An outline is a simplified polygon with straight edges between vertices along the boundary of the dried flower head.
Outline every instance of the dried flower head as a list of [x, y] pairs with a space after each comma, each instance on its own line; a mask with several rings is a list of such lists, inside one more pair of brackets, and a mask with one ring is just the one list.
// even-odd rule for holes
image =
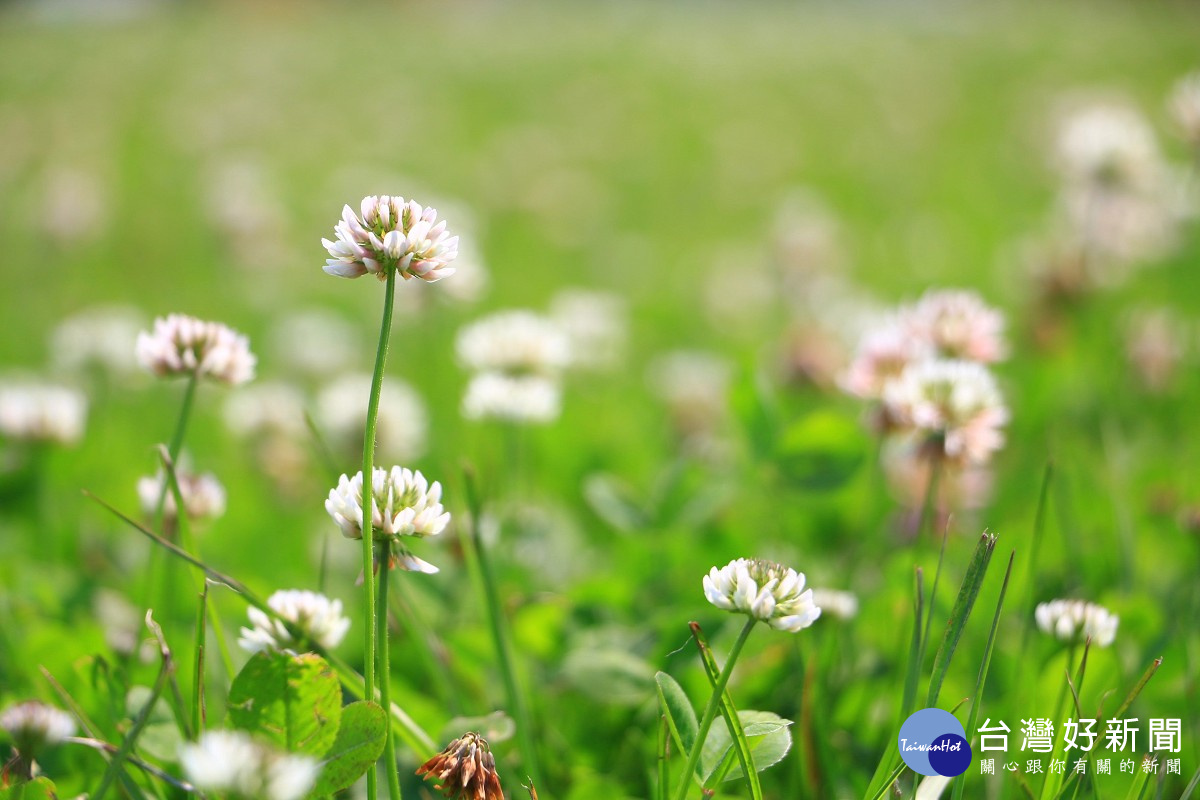
[[[223, 486], [213, 473], [196, 474], [182, 464], [176, 464], [175, 475], [187, 514], [188, 518], [194, 520], [217, 518], [224, 513], [226, 506], [226, 494]], [[150, 515], [156, 513], [160, 498], [164, 498], [163, 510], [167, 519], [177, 519], [178, 511], [173, 492], [166, 488], [166, 473], [161, 469], [153, 476], [144, 476], [138, 480], [137, 490], [143, 513]]]
[[180, 314], [155, 319], [153, 332], [140, 332], [137, 338], [136, 351], [138, 361], [143, 367], [160, 377], [186, 376], [193, 374], [233, 385], [246, 382], [254, 378], [256, 359], [249, 349], [247, 338], [221, 323], [201, 320]]
[[185, 776], [196, 788], [206, 792], [223, 792], [244, 800], [298, 800], [307, 794], [317, 779], [321, 768], [317, 761], [307, 757], [279, 752], [238, 731], [211, 730], [202, 734], [197, 742], [180, 744], [179, 760]]
[[299, 640], [294, 636], [288, 626], [257, 608], [250, 607], [247, 613], [254, 628], [241, 628], [241, 636], [238, 641], [239, 646], [251, 653], [265, 649], [294, 650], [308, 642], [328, 651], [335, 647], [343, 640], [351, 621], [342, 614], [342, 602], [308, 590], [280, 590], [272, 594], [267, 601], [268, 606], [288, 622], [300, 635]]
[[453, 741], [440, 753], [432, 757], [416, 770], [417, 775], [438, 781], [434, 786], [452, 800], [505, 800], [488, 742], [477, 733], [469, 732]]
[[986, 305], [977, 293], [964, 290], [929, 290], [915, 303], [907, 314], [907, 322], [911, 332], [928, 343], [943, 357], [987, 363], [998, 361], [1005, 357], [1007, 349], [1004, 340], [1004, 317], [999, 311]]
[[1118, 617], [1099, 605], [1081, 600], [1057, 599], [1052, 601], [1039, 604], [1035, 611], [1036, 622], [1042, 631], [1066, 642], [1079, 642], [1090, 637], [1094, 646], [1107, 647], [1114, 641], [1119, 621]]
[[460, 363], [470, 370], [522, 374], [557, 375], [571, 363], [571, 353], [569, 339], [563, 329], [549, 318], [528, 310], [511, 310], [495, 313], [460, 330], [456, 342], [456, 349]]
[[561, 386], [557, 378], [540, 375], [512, 375], [500, 372], [485, 371], [475, 374], [468, 384], [462, 403], [462, 415], [469, 419], [495, 419], [518, 423], [533, 424], [549, 423], [557, 419], [561, 412]]
[[[438, 571], [436, 567], [412, 555], [398, 542], [401, 536], [425, 537], [440, 534], [449, 523], [450, 517], [441, 504], [441, 484], [435, 481], [430, 485], [420, 472], [396, 466], [389, 469], [374, 468], [372, 487], [372, 532], [376, 541], [390, 541], [399, 569], [431, 573]], [[347, 538], [361, 539], [363, 522], [363, 483], [361, 470], [352, 479], [342, 474], [338, 486], [330, 491], [325, 507]]]
[[[420, 457], [425, 451], [428, 433], [428, 418], [425, 405], [420, 396], [409, 384], [397, 379], [390, 379], [383, 384], [379, 400], [376, 436], [378, 452], [384, 458], [407, 461]], [[355, 373], [338, 377], [319, 391], [316, 400], [316, 419], [334, 446], [353, 452], [356, 447], [360, 452], [372, 379], [370, 375]]]
[[84, 394], [68, 387], [21, 380], [0, 383], [0, 436], [23, 441], [73, 444], [83, 436], [88, 403]]
[[356, 278], [371, 272], [383, 281], [395, 269], [403, 279], [419, 278], [429, 283], [453, 275], [454, 269], [448, 266], [456, 257], [458, 249], [458, 236], [449, 236], [445, 221], [437, 221], [437, 211], [397, 196], [369, 196], [362, 199], [359, 216], [348, 205], [344, 207], [342, 219], [335, 227], [337, 241], [321, 240], [331, 257], [324, 268], [325, 273], [339, 277]]
[[74, 720], [68, 713], [38, 701], [31, 700], [8, 706], [0, 715], [0, 727], [12, 737], [14, 745], [19, 753], [28, 756], [37, 752], [46, 747], [58, 744], [74, 734], [76, 729]]
[[1194, 72], [1182, 78], [1175, 84], [1169, 99], [1169, 108], [1173, 118], [1187, 142], [1193, 146], [1200, 147], [1200, 72]]
[[794, 633], [809, 626], [821, 615], [821, 608], [815, 604], [812, 589], [805, 590], [805, 575], [768, 560], [743, 558], [734, 560], [722, 568], [713, 567], [703, 580], [703, 587], [707, 600], [718, 608], [745, 614], [764, 622], [776, 629]]
[[1010, 417], [992, 375], [981, 363], [956, 360], [935, 360], [911, 364], [899, 377], [885, 386], [883, 399], [889, 418], [909, 427], [913, 433], [924, 437], [924, 444], [934, 447], [937, 454], [955, 463], [983, 463], [1003, 445], [1004, 439], [1001, 429]]

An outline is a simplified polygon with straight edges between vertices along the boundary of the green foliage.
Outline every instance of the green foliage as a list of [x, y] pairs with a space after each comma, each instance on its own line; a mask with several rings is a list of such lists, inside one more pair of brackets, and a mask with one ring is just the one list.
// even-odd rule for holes
[[377, 704], [360, 701], [345, 706], [341, 711], [335, 739], [323, 757], [323, 766], [317, 782], [311, 793], [315, 796], [330, 795], [348, 788], [376, 762], [383, 750], [386, 735], [387, 715]]
[[229, 717], [233, 726], [264, 739], [284, 750], [320, 758], [327, 752], [337, 736], [342, 713], [341, 688], [337, 677], [326, 661], [313, 653], [297, 655], [281, 651], [263, 650], [253, 656], [234, 680], [228, 697]]

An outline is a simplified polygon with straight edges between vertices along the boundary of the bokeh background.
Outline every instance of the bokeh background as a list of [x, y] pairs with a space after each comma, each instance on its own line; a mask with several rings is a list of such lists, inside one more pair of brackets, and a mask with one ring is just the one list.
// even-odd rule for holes
[[[1123, 618], [1116, 646], [1095, 656], [1089, 689], [1124, 693], [1154, 656], [1165, 660], [1135, 711], [1184, 719], [1184, 774], [1158, 786], [1170, 798], [1197, 767], [1200, 727], [1195, 680], [1200, 436], [1196, 424], [1200, 237], [1191, 223], [1118, 280], [1049, 301], [1036, 252], [1054, 233], [1060, 182], [1053, 156], [1056, 124], [1072, 107], [1098, 100], [1140, 109], [1181, 175], [1195, 157], [1171, 123], [1165, 100], [1176, 80], [1200, 66], [1200, 7], [1184, 3], [631, 3], [95, 3], [0, 3], [0, 364], [7, 374], [41, 375], [87, 388], [92, 405], [83, 442], [47, 453], [34, 499], [25, 456], [9, 447], [0, 534], [0, 700], [47, 694], [36, 664], [86, 693], [92, 654], [107, 652], [96, 596], [116, 591], [138, 606], [149, 545], [81, 496], [81, 487], [135, 512], [137, 476], [151, 472], [177, 412], [181, 385], [63, 367], [52, 334], [64, 319], [97, 306], [127, 306], [144, 321], [175, 311], [224, 322], [249, 335], [262, 378], [295, 382], [309, 403], [336, 374], [370, 369], [383, 287], [324, 275], [321, 239], [364, 194], [399, 194], [436, 207], [462, 239], [473, 281], [401, 288], [389, 373], [415, 388], [428, 410], [427, 446], [411, 463], [446, 484], [451, 511], [461, 512], [463, 464], [474, 464], [496, 508], [495, 548], [552, 775], [543, 798], [648, 797], [654, 740], [653, 670], [665, 668], [702, 696], [685, 622], [698, 618], [726, 646], [736, 625], [703, 602], [700, 575], [736, 556], [770, 555], [807, 572], [812, 583], [856, 591], [862, 610], [851, 624], [798, 637], [763, 634], [753, 639], [734, 690], [745, 706], [799, 717], [808, 661], [823, 665], [804, 734], [812, 742], [766, 776], [772, 797], [861, 796], [894, 721], [911, 614], [913, 564], [934, 572], [937, 547], [905, 538], [906, 498], [882, 488], [860, 402], [835, 389], [862, 315], [942, 286], [974, 288], [1008, 315], [1011, 357], [997, 369], [1013, 418], [986, 505], [953, 517], [938, 607], [947, 611], [976, 536], [987, 527], [1018, 564], [988, 692], [1013, 729], [1056, 695], [1062, 656], [1047, 639], [1024, 646], [1033, 602], [1073, 595], [1104, 602]], [[355, 611], [356, 548], [341, 540], [321, 507], [336, 472], [354, 470], [354, 453], [323, 462], [302, 434], [287, 460], [264, 465], [262, 451], [229, 431], [221, 416], [227, 390], [203, 386], [187, 447], [197, 467], [218, 473], [228, 492], [228, 511], [201, 534], [204, 557], [265, 594], [283, 586], [314, 587], [326, 552], [325, 589]], [[513, 435], [459, 414], [466, 374], [455, 361], [454, 335], [466, 323], [496, 308], [550, 309], [565, 288], [605, 291], [625, 310], [627, 341], [617, 369], [570, 379], [560, 420]], [[433, 732], [454, 715], [486, 714], [503, 702], [477, 602], [450, 537], [422, 550], [444, 573], [405, 580], [404, 600], [441, 642], [406, 660], [414, 630], [400, 617], [394, 658], [399, 699]], [[665, 353], [685, 349], [718, 357], [724, 410], [716, 443], [688, 451], [658, 386]], [[1172, 367], [1160, 385], [1130, 360], [1130, 331], [1149, 312], [1168, 314]], [[944, 697], [970, 694], [1003, 564], [989, 575], [981, 611]], [[1028, 563], [1042, 472], [1053, 461], [1056, 473], [1038, 564]], [[349, 347], [286, 326], [299, 311], [334, 316]], [[187, 641], [190, 601], [181, 589], [167, 631]], [[1011, 781], [976, 776], [978, 796], [1017, 796]], [[777, 283], [792, 257], [820, 262], [798, 283]], [[302, 373], [303, 351], [334, 351], [326, 374]], [[230, 631], [243, 619], [237, 599], [218, 597]], [[515, 791], [512, 744], [496, 744]], [[1102, 796], [1124, 796], [1127, 778], [1113, 775]]]

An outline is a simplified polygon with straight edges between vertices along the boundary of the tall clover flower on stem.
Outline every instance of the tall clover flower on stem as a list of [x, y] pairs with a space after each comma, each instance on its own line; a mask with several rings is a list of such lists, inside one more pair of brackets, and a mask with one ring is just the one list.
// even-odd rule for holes
[[761, 621], [778, 630], [795, 633], [812, 625], [822, 612], [813, 600], [813, 590], [805, 588], [805, 575], [766, 559], [734, 559], [723, 568], [713, 567], [703, 580], [704, 596], [717, 608], [747, 615], [748, 619], [741, 631], [713, 688], [713, 692], [700, 720], [695, 740], [675, 800], [685, 800], [706, 738], [714, 720], [734, 666], [755, 624]]
[[[362, 476], [375, 476], [373, 460], [380, 399], [391, 331], [397, 275], [404, 280], [416, 278], [432, 283], [455, 272], [449, 265], [458, 253], [458, 237], [449, 235], [444, 221], [437, 221], [437, 211], [398, 196], [364, 197], [358, 215], [348, 205], [344, 207], [341, 221], [335, 227], [336, 241], [322, 239], [330, 256], [323, 270], [334, 276], [356, 278], [369, 273], [386, 282], [383, 312], [365, 424], [362, 466], [358, 488], [360, 502], [358, 523], [363, 544], [364, 630], [365, 651], [364, 678], [365, 698], [375, 698], [375, 671], [377, 658], [383, 670], [381, 698], [385, 709], [390, 708], [387, 668], [387, 636], [376, 636], [376, 624], [382, 624], [382, 615], [378, 615], [373, 563], [375, 542], [374, 525], [380, 499], [373, 490], [369, 502], [362, 494]], [[389, 793], [393, 800], [401, 796], [395, 764], [395, 748], [390, 724], [385, 745]], [[377, 798], [375, 770], [367, 770], [368, 798]], [[380, 563], [385, 587], [390, 563], [390, 552]], [[362, 500], [371, 503], [367, 513], [362, 513]], [[385, 543], [390, 541], [391, 532], [385, 532]]]

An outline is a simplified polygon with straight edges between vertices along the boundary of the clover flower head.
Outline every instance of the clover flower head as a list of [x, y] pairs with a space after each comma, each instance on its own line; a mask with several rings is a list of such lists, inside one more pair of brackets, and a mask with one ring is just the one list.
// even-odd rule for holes
[[325, 650], [333, 649], [343, 640], [351, 621], [342, 614], [342, 602], [308, 590], [279, 590], [266, 600], [269, 607], [295, 627], [302, 635], [300, 642], [294, 638], [286, 625], [270, 616], [260, 609], [251, 607], [247, 610], [253, 628], [242, 628], [238, 644], [251, 653], [265, 649], [284, 650], [306, 641], [314, 644]]
[[455, 273], [449, 265], [458, 254], [458, 236], [449, 236], [445, 221], [437, 221], [437, 211], [398, 196], [369, 196], [362, 199], [359, 215], [348, 205], [344, 207], [342, 219], [335, 227], [336, 241], [321, 239], [330, 256], [323, 270], [328, 274], [341, 277], [354, 278], [371, 273], [384, 281], [393, 269], [404, 279], [419, 278], [430, 283]]
[[1065, 118], [1058, 133], [1057, 154], [1060, 167], [1069, 180], [1101, 186], [1138, 187], [1155, 178], [1162, 165], [1160, 155], [1151, 126], [1138, 110], [1126, 104], [1107, 102], [1094, 104], [1079, 108]]
[[647, 371], [647, 379], [651, 389], [664, 403], [676, 427], [684, 436], [701, 435], [713, 431], [727, 414], [729, 387], [733, 372], [732, 365], [722, 357], [705, 351], [675, 350], [661, 355], [652, 362]]
[[505, 800], [492, 753], [486, 740], [477, 733], [469, 732], [450, 743], [443, 751], [431, 758], [416, 770], [416, 774], [439, 781], [435, 786], [451, 800]]
[[999, 311], [986, 305], [977, 293], [964, 290], [932, 290], [927, 292], [912, 306], [907, 315], [908, 327], [916, 336], [928, 342], [942, 357], [989, 363], [1004, 359], [1007, 350], [1004, 338], [1004, 317]]
[[572, 367], [594, 370], [601, 370], [614, 367], [621, 362], [626, 347], [628, 328], [626, 308], [621, 298], [611, 293], [579, 289], [561, 291], [551, 302], [550, 317], [567, 338]]
[[1058, 599], [1040, 604], [1035, 608], [1035, 618], [1040, 630], [1065, 642], [1078, 642], [1090, 637], [1094, 645], [1107, 648], [1114, 641], [1118, 625], [1119, 618], [1103, 607], [1093, 603], [1075, 599]]
[[891, 317], [864, 332], [852, 360], [839, 382], [843, 390], [852, 395], [865, 399], [879, 399], [882, 395], [886, 384], [898, 377], [910, 364], [929, 359], [933, 352], [928, 337], [914, 336], [900, 317]]
[[1200, 72], [1194, 72], [1180, 79], [1173, 88], [1169, 100], [1169, 109], [1174, 120], [1186, 140], [1194, 146], [1200, 146]]
[[84, 310], [62, 321], [53, 331], [51, 341], [52, 360], [57, 368], [64, 371], [74, 371], [93, 365], [117, 375], [125, 375], [134, 371], [138, 365], [134, 356], [138, 332], [144, 328], [144, 322], [139, 312], [132, 308], [103, 306]]
[[[175, 475], [188, 518], [193, 520], [214, 519], [221, 516], [226, 508], [226, 496], [225, 489], [213, 473], [194, 473], [184, 465], [176, 464]], [[157, 510], [160, 497], [164, 498], [163, 510], [168, 519], [177, 519], [178, 511], [173, 491], [166, 488], [166, 473], [161, 469], [153, 476], [144, 476], [138, 480], [137, 490], [143, 513], [152, 516]]]
[[513, 375], [501, 372], [485, 371], [474, 375], [468, 384], [462, 403], [462, 415], [468, 419], [494, 419], [523, 424], [545, 424], [557, 419], [561, 412], [561, 389], [559, 381], [555, 378], [542, 375]]
[[[383, 457], [405, 461], [417, 458], [425, 452], [428, 432], [428, 417], [422, 397], [408, 383], [390, 378], [382, 387], [379, 402], [376, 433], [378, 450]], [[316, 418], [333, 443], [348, 450], [356, 447], [361, 451], [363, 430], [366, 420], [366, 401], [370, 394], [372, 379], [368, 374], [352, 373], [336, 378], [319, 391], [316, 400]]]
[[306, 433], [304, 400], [300, 391], [291, 384], [278, 381], [265, 381], [239, 389], [229, 394], [223, 407], [223, 417], [227, 428], [238, 437], [250, 437], [269, 434], [277, 434], [292, 438], [302, 438]]
[[957, 464], [982, 464], [1003, 445], [1004, 439], [1001, 429], [1009, 417], [994, 378], [987, 368], [975, 362], [956, 360], [932, 360], [909, 365], [900, 376], [885, 386], [883, 400], [889, 418], [936, 443], [942, 456]]
[[528, 310], [508, 310], [487, 316], [464, 328], [459, 332], [456, 342], [456, 349], [460, 363], [468, 369], [479, 371], [504, 372], [514, 374], [557, 374], [571, 364], [570, 340], [562, 328], [549, 318]]
[[814, 602], [812, 589], [805, 589], [805, 575], [768, 560], [743, 558], [734, 560], [722, 568], [713, 567], [703, 580], [703, 586], [706, 597], [716, 608], [746, 614], [779, 630], [795, 632], [808, 627], [821, 615], [821, 609]]
[[854, 618], [858, 612], [859, 605], [857, 596], [852, 592], [826, 588], [812, 588], [812, 603], [820, 609], [823, 615], [828, 615], [841, 620], [848, 620]]
[[0, 382], [0, 436], [22, 441], [73, 444], [83, 437], [88, 404], [86, 396], [78, 390], [63, 386], [23, 380]]
[[197, 742], [182, 743], [179, 748], [179, 760], [185, 776], [196, 788], [206, 792], [221, 792], [249, 800], [298, 800], [307, 794], [317, 779], [321, 768], [318, 762], [308, 757], [279, 752], [238, 731], [211, 730], [202, 734]]
[[[440, 534], [449, 523], [450, 514], [444, 511], [441, 501], [441, 484], [435, 481], [431, 485], [420, 472], [395, 466], [390, 469], [374, 468], [371, 492], [373, 537], [378, 541], [389, 541], [399, 553], [399, 567], [406, 570], [432, 573], [438, 571], [436, 567], [410, 554], [398, 542], [404, 536], [425, 537]], [[337, 487], [330, 491], [325, 507], [347, 538], [362, 539], [364, 505], [362, 471], [351, 478], [342, 474]]]
[[74, 734], [76, 729], [74, 719], [67, 713], [52, 706], [36, 701], [31, 700], [8, 706], [0, 715], [0, 727], [10, 735], [18, 752], [27, 755], [35, 753], [44, 747], [58, 744]]
[[221, 323], [202, 320], [182, 314], [171, 314], [164, 318], [156, 318], [152, 332], [139, 332], [136, 343], [137, 360], [143, 367], [159, 377], [169, 377], [195, 375], [234, 385], [250, 381], [255, 375], [256, 357], [250, 352], [247, 338]]

